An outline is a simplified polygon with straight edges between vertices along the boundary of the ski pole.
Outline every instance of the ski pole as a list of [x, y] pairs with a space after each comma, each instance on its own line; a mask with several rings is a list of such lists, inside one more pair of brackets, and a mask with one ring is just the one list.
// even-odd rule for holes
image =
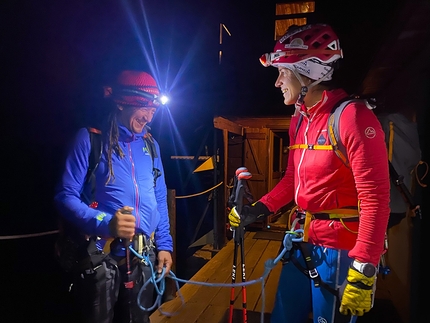
[[[241, 250], [242, 279], [242, 283], [246, 282], [245, 259], [244, 242], [244, 238], [245, 228], [241, 223], [238, 228], [239, 232], [239, 242]], [[241, 186], [244, 193], [249, 193], [246, 180], [250, 179], [252, 177], [251, 173], [247, 172], [243, 172], [238, 175], [238, 186]], [[242, 308], [243, 322], [246, 323], [248, 322], [247, 317], [247, 311], [246, 286], [243, 283], [242, 287]], [[241, 198], [239, 195], [238, 205], [240, 204], [239, 214], [241, 214], [243, 203], [242, 204], [243, 195]]]
[[[126, 271], [127, 279], [124, 283], [125, 288], [129, 290], [129, 297], [128, 301], [129, 309], [129, 323], [133, 323], [132, 312], [132, 303], [133, 291], [134, 283], [132, 279], [131, 278], [131, 263], [130, 244], [130, 240], [128, 239], [123, 239], [123, 243], [125, 248], [126, 254]], [[124, 214], [132, 214], [131, 211], [123, 211]]]
[[[231, 291], [230, 304], [229, 323], [232, 323], [234, 306], [234, 299], [235, 293], [234, 286], [236, 279], [237, 260], [237, 256], [239, 245], [241, 249], [242, 275], [242, 282], [245, 282], [245, 273], [244, 250], [244, 229], [243, 225], [238, 225], [240, 226], [233, 231], [233, 237], [235, 245], [234, 250], [233, 260], [232, 275], [232, 283], [233, 285]], [[250, 178], [252, 176], [249, 172], [245, 171], [240, 171], [236, 171], [237, 177], [237, 185], [235, 191], [233, 206], [235, 206], [239, 216], [242, 210], [245, 189], [245, 180]], [[244, 323], [247, 323], [246, 294], [246, 290], [245, 286], [242, 286], [243, 320]]]
[[[230, 228], [233, 232], [233, 237], [235, 245], [234, 250], [233, 260], [232, 273], [231, 272], [232, 280], [233, 285], [231, 289], [230, 305], [229, 312], [229, 323], [232, 323], [233, 317], [233, 311], [235, 291], [234, 284], [236, 279], [237, 257], [237, 245], [235, 235], [236, 237], [235, 231], [237, 231]], [[230, 208], [237, 207], [237, 203], [238, 195], [243, 194], [243, 190], [238, 191], [238, 175], [243, 172], [247, 172], [249, 170], [245, 167], [239, 167], [235, 172], [232, 191], [231, 192], [228, 203]]]

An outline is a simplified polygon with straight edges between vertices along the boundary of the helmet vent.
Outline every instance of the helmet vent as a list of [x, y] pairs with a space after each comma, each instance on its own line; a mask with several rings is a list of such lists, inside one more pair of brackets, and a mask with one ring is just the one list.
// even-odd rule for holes
[[321, 44], [320, 42], [314, 42], [312, 45], [313, 47], [317, 49], [320, 48]]

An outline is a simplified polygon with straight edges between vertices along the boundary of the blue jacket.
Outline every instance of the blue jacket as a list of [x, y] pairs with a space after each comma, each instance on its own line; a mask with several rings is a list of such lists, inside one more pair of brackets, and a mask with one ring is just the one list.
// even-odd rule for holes
[[115, 178], [106, 184], [109, 174], [106, 145], [107, 139], [103, 140], [105, 145], [101, 157], [100, 162], [95, 172], [96, 181], [95, 194], [96, 208], [91, 208], [81, 200], [81, 192], [88, 189], [84, 184], [89, 164], [89, 156], [91, 147], [88, 129], [84, 128], [79, 130], [66, 159], [66, 163], [60, 184], [55, 195], [55, 201], [60, 213], [64, 218], [78, 227], [83, 233], [91, 236], [96, 235], [102, 238], [97, 244], [101, 250], [110, 236], [108, 224], [117, 210], [125, 206], [134, 207], [133, 213], [136, 217], [136, 233], [143, 233], [149, 236], [155, 231], [155, 239], [158, 250], [174, 251], [170, 228], [167, 203], [167, 191], [158, 142], [154, 140], [158, 156], [154, 160], [154, 167], [161, 171], [161, 175], [157, 180], [154, 188], [153, 166], [152, 160], [143, 137], [146, 131], [140, 134], [133, 134], [125, 127], [119, 124], [119, 144], [125, 155], [122, 159], [116, 153], [112, 153], [112, 165]]

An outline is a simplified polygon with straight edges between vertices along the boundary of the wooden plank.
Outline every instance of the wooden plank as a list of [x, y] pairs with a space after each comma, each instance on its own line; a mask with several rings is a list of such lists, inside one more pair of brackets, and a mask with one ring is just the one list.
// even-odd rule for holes
[[[185, 313], [184, 309], [192, 303], [198, 304], [193, 307], [194, 312], [202, 313], [216, 294], [211, 289], [216, 287], [205, 286], [191, 283], [185, 283], [177, 293], [181, 294], [185, 303], [184, 305], [179, 296], [163, 304], [159, 311], [155, 311], [151, 316], [151, 323], [177, 322], [188, 313], [188, 309]], [[231, 266], [226, 266], [226, 263], [232, 264], [234, 244], [232, 240], [223, 248], [207, 263], [189, 280], [197, 283], [202, 282], [213, 284], [226, 282], [231, 276]], [[253, 238], [255, 232], [247, 232], [245, 236], [245, 240], [251, 246], [255, 242]], [[171, 318], [168, 316], [173, 313], [179, 313]]]
[[[210, 287], [189, 283], [185, 283], [177, 293], [178, 297], [161, 305], [161, 310], [165, 313], [173, 313], [177, 312], [179, 313], [170, 319], [159, 311], [154, 312], [151, 316], [151, 323], [159, 323], [170, 322], [173, 320], [176, 322], [180, 320], [184, 315], [187, 315], [188, 311], [183, 311], [190, 306], [191, 300], [195, 295], [201, 295], [208, 294]], [[219, 267], [222, 267], [223, 263], [226, 259], [232, 258], [233, 246], [229, 242], [225, 247], [198, 271], [189, 281], [213, 283], [211, 279], [214, 272], [219, 272]], [[208, 304], [203, 301], [198, 305], [193, 306], [193, 310], [196, 311], [195, 307], [202, 307], [202, 312], [207, 305]], [[183, 298], [183, 305], [179, 293]], [[199, 289], [205, 289], [202, 291]]]
[[210, 304], [206, 309], [202, 315], [194, 322], [199, 323], [209, 323], [207, 322], [216, 323], [221, 323], [224, 318], [229, 307], [225, 306], [218, 306]]
[[[216, 285], [223, 283], [227, 285], [231, 283], [231, 272], [233, 261], [234, 241], [232, 240], [204, 266], [178, 291], [184, 299], [183, 305], [179, 296], [174, 299], [163, 304], [160, 309], [151, 315], [151, 323], [194, 323], [198, 322], [211, 323], [222, 323], [228, 314], [231, 286], [203, 286], [199, 283], [203, 282]], [[265, 262], [269, 259], [275, 259], [279, 252], [280, 242], [262, 239], [254, 239], [255, 232], [246, 232], [244, 244], [245, 248], [246, 282], [256, 281], [256, 283], [246, 286], [247, 300], [247, 308], [250, 313], [257, 315], [261, 312], [263, 303], [261, 295], [262, 287], [261, 281], [257, 281], [263, 275]], [[265, 314], [270, 313], [273, 308], [276, 288], [282, 266], [278, 263], [268, 274], [265, 278]], [[237, 286], [235, 290], [235, 311], [242, 309], [241, 287]], [[240, 247], [238, 253], [236, 282], [241, 283], [241, 274]]]
[[[169, 318], [167, 316], [166, 319], [162, 322], [188, 323], [192, 323], [197, 321], [199, 317], [203, 314], [204, 310], [209, 306], [208, 303], [202, 303], [204, 302], [200, 303], [187, 303], [178, 313], [178, 314]], [[155, 322], [154, 321], [151, 315], [150, 321], [151, 319], [151, 323]]]
[[[187, 303], [192, 303], [218, 305], [217, 301], [223, 301], [219, 305], [225, 308], [225, 307], [229, 306], [229, 296], [226, 297], [220, 296], [220, 291], [230, 291], [232, 287], [210, 286], [212, 287], [203, 286], [198, 293], [194, 294], [192, 298]], [[227, 284], [231, 283], [231, 275], [232, 265], [230, 266], [233, 262], [233, 252], [223, 264], [218, 270], [214, 271], [212, 276], [207, 282], [212, 284], [227, 283]], [[256, 240], [252, 238], [254, 234], [248, 235], [245, 239], [246, 243], [249, 245], [249, 249], [244, 251], [247, 252], [251, 249]], [[230, 242], [234, 245], [233, 241]], [[205, 306], [205, 310], [208, 308]]]
[[[272, 258], [276, 258], [279, 248], [279, 242], [276, 241], [272, 243], [267, 240], [258, 240], [254, 247], [257, 248], [257, 243], [264, 243], [268, 246], [263, 249], [259, 248], [251, 253], [253, 255], [259, 252], [256, 250], [260, 250], [258, 261], [255, 266], [250, 276], [249, 280], [256, 280], [262, 277], [265, 271], [265, 263], [268, 259]], [[261, 308], [255, 308], [260, 298], [262, 288], [263, 288], [261, 281], [258, 283], [247, 286], [247, 308], [254, 311], [261, 312]], [[241, 299], [237, 299], [235, 303], [235, 308], [242, 308], [242, 303]], [[267, 304], [266, 302], [267, 308], [274, 304]], [[265, 281], [268, 279], [265, 277]], [[260, 251], [263, 250], [263, 253]]]
[[[273, 309], [275, 301], [276, 293], [277, 288], [282, 267], [282, 263], [278, 262], [272, 269], [269, 274], [266, 280], [264, 288], [265, 288], [264, 305], [264, 309], [263, 309], [265, 313], [271, 313]], [[276, 254], [272, 255], [269, 258], [274, 260], [279, 255], [280, 243], [281, 242], [272, 240], [269, 244], [271, 245], [271, 250], [277, 250]], [[261, 312], [263, 301], [261, 293], [259, 299], [254, 310]], [[274, 248], [272, 247], [273, 243], [275, 246]]]
[[[268, 240], [262, 240], [255, 239], [251, 245], [250, 241], [244, 241], [245, 249], [245, 277], [252, 274], [254, 270], [255, 266], [259, 260], [262, 254], [261, 251], [256, 253], [256, 250], [264, 250], [268, 244]], [[220, 290], [217, 296], [214, 300], [212, 304], [216, 305], [229, 304], [231, 288], [225, 288]], [[236, 283], [240, 283], [242, 278], [241, 267], [240, 255], [238, 255], [238, 263], [236, 273]], [[242, 305], [241, 296], [240, 298], [242, 287], [239, 286], [235, 288], [235, 305], [239, 300]], [[231, 280], [231, 274], [230, 277]]]

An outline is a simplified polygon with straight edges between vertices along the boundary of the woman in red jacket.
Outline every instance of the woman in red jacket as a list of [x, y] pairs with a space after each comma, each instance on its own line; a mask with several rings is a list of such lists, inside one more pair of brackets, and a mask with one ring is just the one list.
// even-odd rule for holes
[[390, 184], [387, 155], [383, 130], [374, 113], [361, 101], [353, 101], [347, 105], [339, 119], [339, 136], [346, 151], [347, 166], [336, 154], [329, 138], [328, 119], [334, 106], [349, 96], [343, 89], [333, 87], [331, 80], [338, 60], [343, 57], [338, 38], [330, 26], [322, 24], [291, 27], [276, 44], [273, 53], [264, 54], [260, 59], [262, 65], [277, 67], [279, 74], [275, 84], [281, 91], [286, 105], [295, 105], [295, 112], [292, 118], [289, 134], [290, 140], [290, 152], [285, 176], [274, 188], [253, 205], [244, 207], [240, 216], [234, 208], [229, 215], [230, 224], [234, 227], [251, 223], [263, 215], [267, 216], [293, 200], [297, 207], [291, 219], [300, 218], [299, 224], [304, 230], [302, 242], [298, 243], [283, 266], [271, 319], [272, 323], [305, 323], [312, 311], [314, 323], [355, 322], [358, 317], [371, 310], [378, 264], [382, 253], [389, 214], [389, 198]]

